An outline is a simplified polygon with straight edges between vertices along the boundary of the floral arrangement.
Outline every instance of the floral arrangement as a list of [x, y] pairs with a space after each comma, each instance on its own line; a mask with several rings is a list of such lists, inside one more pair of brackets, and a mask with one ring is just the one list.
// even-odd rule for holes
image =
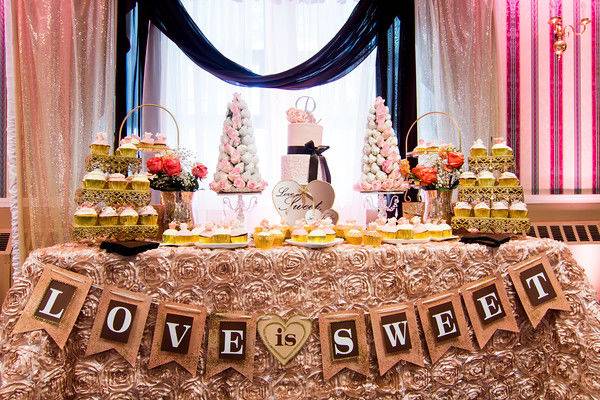
[[402, 176], [413, 184], [427, 190], [435, 189], [440, 190], [451, 190], [457, 187], [459, 180], [460, 170], [464, 162], [464, 155], [451, 145], [440, 146], [431, 166], [428, 166], [420, 164], [411, 169], [408, 159], [404, 159], [400, 161], [400, 171]]
[[206, 166], [201, 163], [190, 163], [188, 160], [192, 157], [184, 151], [168, 151], [158, 156], [148, 159], [146, 165], [149, 173], [153, 175], [149, 176], [151, 188], [157, 190], [165, 192], [182, 191], [193, 192], [199, 189], [199, 182], [207, 176], [208, 170]]

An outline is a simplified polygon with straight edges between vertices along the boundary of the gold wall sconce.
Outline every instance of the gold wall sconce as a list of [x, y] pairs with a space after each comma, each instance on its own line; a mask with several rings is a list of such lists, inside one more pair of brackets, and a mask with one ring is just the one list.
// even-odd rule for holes
[[559, 16], [553, 16], [548, 21], [549, 25], [552, 27], [554, 36], [553, 47], [553, 51], [559, 60], [567, 48], [567, 43], [565, 39], [569, 37], [570, 31], [576, 36], [580, 36], [586, 31], [587, 25], [591, 22], [590, 18], [582, 18], [577, 25], [580, 30], [576, 30], [573, 25], [563, 25], [562, 18]]

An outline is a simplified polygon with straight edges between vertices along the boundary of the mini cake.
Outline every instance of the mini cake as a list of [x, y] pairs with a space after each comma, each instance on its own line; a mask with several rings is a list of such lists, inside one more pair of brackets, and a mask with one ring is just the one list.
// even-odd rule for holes
[[491, 217], [494, 218], [507, 218], [508, 216], [508, 207], [506, 203], [502, 201], [497, 201], [499, 202], [493, 202], [491, 210]]
[[126, 189], [127, 183], [128, 183], [126, 177], [122, 174], [118, 173], [114, 173], [109, 175], [108, 180], [108, 187], [109, 189], [118, 190], [122, 190]]
[[181, 244], [188, 244], [192, 243], [192, 233], [188, 228], [188, 224], [186, 223], [181, 223], [180, 225], [180, 229], [177, 234], [176, 241], [176, 243]]
[[522, 202], [513, 202], [510, 207], [509, 209], [510, 217], [513, 218], [527, 218], [528, 214], [528, 210], [526, 204]]
[[496, 180], [492, 172], [486, 170], [482, 170], [478, 175], [477, 178], [477, 182], [479, 186], [484, 187], [491, 187], [495, 185]]
[[234, 243], [244, 243], [248, 242], [248, 234], [246, 230], [242, 225], [243, 224], [236, 224], [231, 230], [231, 242]]
[[356, 245], [361, 245], [362, 243], [363, 235], [361, 231], [357, 227], [353, 227], [349, 229], [348, 229], [345, 234], [345, 239], [349, 244]]
[[98, 215], [95, 209], [90, 205], [85, 204], [81, 206], [76, 210], [74, 215], [75, 225], [82, 226], [93, 226], [97, 224]]
[[405, 218], [401, 218], [399, 221], [397, 228], [397, 232], [396, 237], [398, 239], [408, 240], [413, 239], [413, 225]]
[[258, 233], [257, 233], [253, 236], [254, 240], [255, 247], [261, 249], [268, 249], [272, 247], [273, 247], [274, 238], [273, 237], [269, 232], [270, 231], [262, 231]]
[[391, 219], [384, 225], [379, 227], [378, 229], [379, 231], [382, 235], [384, 239], [394, 239], [396, 238], [397, 230], [398, 230], [395, 219]]
[[382, 244], [383, 235], [379, 232], [378, 232], [376, 224], [371, 223], [365, 231], [363, 235], [363, 244], [370, 246], [378, 246]]
[[176, 240], [178, 233], [176, 226], [177, 226], [176, 222], [170, 222], [168, 226], [169, 226], [169, 229], [165, 230], [163, 233], [163, 243], [168, 244], [176, 244]]
[[474, 143], [470, 150], [470, 156], [473, 157], [485, 157], [488, 155], [486, 147], [481, 139], [477, 139]]
[[146, 174], [144, 173], [138, 173], [134, 174], [131, 180], [131, 186], [133, 190], [144, 191], [145, 191], [149, 190], [150, 186], [150, 182]]
[[199, 242], [202, 243], [211, 243], [212, 241], [212, 237], [214, 233], [214, 226], [211, 222], [210, 224], [206, 224], [199, 234]]
[[121, 141], [121, 143], [117, 150], [117, 154], [120, 156], [125, 157], [136, 157], [137, 153], [137, 146], [131, 142], [129, 141], [125, 142]]
[[270, 234], [273, 238], [273, 245], [276, 246], [282, 246], [285, 240], [285, 236], [284, 232], [280, 229], [271, 229], [269, 232]]
[[124, 225], [136, 225], [138, 221], [138, 214], [132, 207], [128, 206], [127, 206], [120, 212], [119, 217], [119, 224]]
[[109, 206], [105, 207], [104, 207], [99, 215], [99, 224], [103, 226], [113, 225], [117, 225], [119, 216], [115, 209], [112, 207], [107, 207]]
[[307, 241], [310, 243], [325, 243], [326, 241], [326, 234], [324, 230], [319, 228], [313, 230], [309, 233], [307, 237]]
[[519, 186], [519, 180], [515, 174], [507, 171], [508, 172], [504, 172], [499, 176], [498, 181], [499, 186], [507, 186], [514, 187]]
[[158, 213], [155, 208], [150, 205], [147, 206], [142, 208], [138, 210], [139, 218], [141, 226], [142, 225], [156, 225], [158, 221]]
[[460, 186], [469, 187], [475, 186], [477, 180], [476, 176], [473, 172], [469, 171], [464, 171], [459, 177], [459, 184]]
[[429, 239], [430, 235], [426, 225], [422, 224], [418, 223], [420, 224], [413, 225], [413, 239], [421, 240], [425, 239]]
[[85, 188], [90, 189], [104, 189], [106, 182], [106, 174], [99, 169], [94, 169], [94, 170], [85, 174], [83, 181]]
[[482, 218], [489, 218], [490, 216], [490, 209], [489, 205], [485, 202], [481, 202], [477, 204], [476, 204], [474, 208], [473, 207], [475, 217]]
[[94, 155], [102, 155], [106, 156], [109, 155], [110, 147], [106, 137], [106, 133], [101, 132], [96, 134], [96, 138], [90, 146], [91, 154]]
[[496, 143], [492, 146], [491, 153], [492, 151], [492, 156], [512, 156], [513, 154], [513, 150], [507, 145], [505, 141], [500, 141], [502, 142]]
[[154, 145], [155, 141], [151, 132], [145, 132], [142, 139], [140, 141], [140, 145], [143, 146], [150, 146]]
[[458, 217], [470, 217], [471, 215], [472, 207], [469, 203], [465, 202], [457, 202], [454, 207], [454, 215]]
[[308, 238], [307, 239], [308, 233], [304, 228], [300, 226], [294, 229], [291, 234], [291, 240], [297, 242], [307, 242]]
[[231, 229], [224, 227], [220, 227], [216, 229], [212, 237], [212, 242], [215, 243], [231, 243]]

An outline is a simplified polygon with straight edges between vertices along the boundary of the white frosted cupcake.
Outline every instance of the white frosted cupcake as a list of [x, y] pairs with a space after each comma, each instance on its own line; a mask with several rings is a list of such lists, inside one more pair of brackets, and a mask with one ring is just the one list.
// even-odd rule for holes
[[85, 174], [83, 179], [84, 187], [90, 189], [104, 189], [106, 182], [106, 174], [99, 169], [94, 169], [94, 170]]
[[476, 204], [474, 208], [473, 207], [475, 217], [482, 218], [489, 218], [490, 216], [490, 209], [489, 205], [485, 202], [481, 202], [477, 204]]
[[150, 205], [147, 206], [142, 208], [138, 211], [138, 212], [140, 219], [140, 224], [145, 225], [156, 225], [158, 221], [158, 213], [155, 208]]
[[181, 223], [180, 225], [180, 229], [177, 234], [176, 239], [176, 243], [181, 244], [190, 244], [192, 241], [192, 233], [189, 229], [187, 223]]
[[513, 218], [527, 218], [528, 214], [528, 210], [526, 204], [522, 202], [513, 202], [510, 207], [509, 209], [510, 217]]
[[379, 226], [378, 230], [382, 235], [384, 239], [395, 239], [397, 234], [398, 229], [396, 224], [396, 220], [394, 219], [390, 219], [385, 225], [381, 226]]
[[476, 176], [473, 172], [469, 171], [464, 171], [459, 177], [459, 185], [465, 187], [470, 187], [475, 186], [476, 182], [477, 181]]
[[117, 173], [113, 173], [108, 176], [108, 188], [114, 190], [122, 190], [126, 189], [127, 183], [128, 183], [126, 178], [123, 174]]
[[477, 139], [474, 143], [470, 150], [470, 156], [473, 157], [484, 157], [488, 155], [486, 147], [481, 139]]
[[477, 184], [482, 187], [490, 187], [494, 186], [496, 181], [495, 177], [492, 172], [491, 172], [487, 170], [483, 170], [478, 174], [477, 179]]
[[519, 185], [519, 180], [515, 174], [507, 171], [508, 172], [504, 172], [499, 176], [498, 181], [499, 186], [515, 187]]
[[413, 238], [416, 239], [429, 239], [430, 235], [430, 234], [425, 224], [418, 224], [413, 226]]
[[313, 230], [309, 233], [307, 237], [307, 241], [310, 243], [325, 243], [326, 241], [326, 234], [324, 230], [319, 228]]
[[212, 242], [215, 243], [231, 243], [231, 229], [226, 227], [220, 227], [216, 229], [215, 229], [214, 233], [212, 237]]
[[112, 207], [104, 207], [99, 215], [99, 224], [103, 226], [112, 225], [117, 225], [118, 223], [118, 219], [119, 217], [117, 211]]
[[146, 174], [144, 173], [135, 173], [131, 179], [131, 186], [133, 190], [144, 191], [149, 190], [150, 186], [150, 182]]
[[120, 156], [125, 157], [136, 157], [137, 153], [137, 149], [138, 150], [136, 145], [130, 142], [124, 142], [126, 143], [121, 142], [121, 143], [117, 150], [117, 154]]
[[493, 145], [491, 150], [492, 154], [492, 156], [512, 156], [513, 154], [513, 150], [507, 145], [505, 141], [502, 142], [498, 143], [497, 143]]
[[441, 232], [442, 238], [448, 238], [452, 236], [452, 227], [446, 223], [444, 222], [442, 222], [442, 223], [438, 225], [438, 228]]
[[90, 205], [82, 205], [76, 210], [74, 215], [75, 225], [80, 226], [93, 226], [97, 224], [98, 215], [95, 209]]
[[234, 243], [246, 243], [248, 240], [248, 234], [247, 230], [243, 227], [241, 223], [232, 227], [231, 232], [231, 242]]
[[102, 132], [96, 134], [96, 137], [94, 141], [90, 146], [91, 154], [94, 155], [105, 155], [105, 156], [109, 155], [110, 146], [106, 138], [106, 134]]
[[409, 240], [413, 238], [413, 225], [405, 218], [401, 218], [398, 222], [396, 237], [398, 239]]
[[493, 202], [491, 210], [491, 217], [494, 218], [507, 218], [508, 216], [508, 207], [506, 203], [502, 201], [496, 201], [498, 202]]
[[119, 223], [122, 225], [136, 225], [138, 221], [138, 213], [131, 207], [127, 206], [120, 212], [119, 217]]
[[470, 217], [471, 215], [472, 207], [469, 203], [465, 202], [457, 202], [454, 207], [454, 215], [457, 217]]
[[176, 244], [177, 236], [178, 238], [178, 232], [176, 228], [177, 224], [174, 222], [170, 222], [169, 225], [169, 229], [165, 230], [163, 233], [163, 243], [168, 244]]

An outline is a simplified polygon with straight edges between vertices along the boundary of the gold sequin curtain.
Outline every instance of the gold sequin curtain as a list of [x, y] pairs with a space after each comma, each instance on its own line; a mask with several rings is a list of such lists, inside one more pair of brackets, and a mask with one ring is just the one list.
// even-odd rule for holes
[[[450, 1], [434, 0], [415, 1], [416, 33], [416, 53], [418, 108], [418, 115], [431, 111], [447, 111], [456, 118], [462, 131], [463, 147], [468, 149], [478, 137], [488, 144], [490, 137], [499, 136], [500, 118], [498, 63], [495, 41], [494, 14], [494, 0], [454, 0]], [[419, 135], [423, 139], [458, 145], [458, 138], [452, 134], [452, 124], [443, 117], [427, 117], [419, 125]]]
[[13, 47], [15, 78], [16, 160], [15, 164], [18, 188], [17, 200], [18, 204], [19, 251], [21, 260], [32, 249], [66, 241], [70, 236], [71, 216], [75, 206], [73, 197], [82, 177], [85, 157], [96, 131], [107, 131], [113, 126], [114, 112], [113, 100], [114, 94], [115, 0], [34, 0], [36, 1], [12, 1]]

